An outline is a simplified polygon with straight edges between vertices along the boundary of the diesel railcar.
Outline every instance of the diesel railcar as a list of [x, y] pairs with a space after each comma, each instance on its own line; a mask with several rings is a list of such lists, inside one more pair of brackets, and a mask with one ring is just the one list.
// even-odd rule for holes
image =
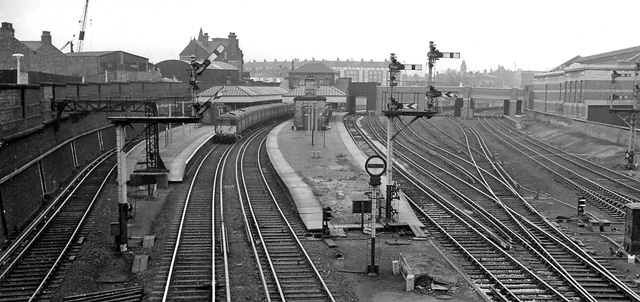
[[290, 103], [278, 103], [272, 104], [260, 105], [242, 108], [225, 113], [219, 115], [215, 124], [215, 132], [214, 141], [224, 143], [231, 143], [237, 141], [247, 130], [256, 125], [273, 120], [292, 116], [294, 111], [294, 105]]

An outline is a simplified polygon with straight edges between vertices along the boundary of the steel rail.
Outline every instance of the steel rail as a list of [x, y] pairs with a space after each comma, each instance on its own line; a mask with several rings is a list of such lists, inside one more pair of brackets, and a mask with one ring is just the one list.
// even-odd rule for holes
[[[461, 223], [466, 226], [467, 229], [481, 238], [489, 245], [493, 247], [495, 252], [499, 253], [526, 272], [533, 278], [538, 280], [542, 285], [547, 283], [525, 267], [518, 261], [506, 252], [496, 243], [485, 236], [482, 232], [478, 231], [477, 227], [482, 227], [481, 224], [472, 225], [467, 221], [476, 221], [457, 207], [452, 207], [443, 203], [448, 203], [445, 198], [433, 191], [424, 191], [428, 186], [413, 177], [414, 176], [399, 165], [394, 165], [395, 169], [411, 182], [432, 200], [439, 204], [442, 209]], [[433, 218], [414, 202], [411, 202], [422, 215], [427, 219], [451, 242], [455, 244], [460, 251], [477, 267], [498, 286], [510, 296], [514, 301], [519, 301], [517, 295], [513, 292], [495, 275], [487, 268], [468, 250], [459, 242], [443, 227]], [[375, 145], [365, 134], [363, 136], [371, 146]], [[382, 151], [378, 148], [374, 148], [375, 153], [382, 154]], [[551, 291], [555, 290], [547, 284]], [[411, 198], [407, 196], [408, 201]], [[378, 139], [381, 140], [380, 136]]]
[[[509, 238], [518, 238], [525, 247], [538, 256], [539, 259], [547, 263], [553, 267], [554, 265], [548, 258], [543, 255], [534, 247], [530, 245], [530, 243], [501, 222], [497, 221], [500, 225], [496, 226], [498, 230], [503, 230], [511, 234], [509, 235], [504, 234]], [[430, 171], [424, 168], [420, 165], [407, 157], [403, 154], [398, 155], [403, 158], [407, 162], [411, 163], [413, 167], [417, 169], [422, 173], [429, 176], [438, 183], [446, 188], [450, 191], [455, 192], [456, 195], [464, 195], [453, 186], [445, 182]], [[497, 203], [511, 218], [518, 226], [519, 223], [504, 206], [494, 193], [493, 197], [487, 196], [484, 192], [478, 191], [475, 187], [471, 186], [470, 187]], [[558, 296], [562, 297], [563, 296], [550, 285], [545, 282], [534, 273], [530, 271], [523, 265], [520, 266], [524, 268], [542, 283], [546, 285], [548, 289], [555, 293]], [[410, 152], [428, 162], [429, 161], [410, 148], [400, 143], [397, 145], [404, 147]], [[478, 206], [473, 202], [466, 198], [472, 206], [481, 212], [486, 214], [485, 210]], [[433, 163], [432, 165], [442, 170], [443, 172], [448, 173], [445, 169], [442, 169]], [[556, 269], [561, 277], [564, 275], [563, 271], [559, 271], [557, 267]], [[570, 278], [568, 281], [566, 276], [563, 277], [570, 283], [572, 283]], [[464, 183], [466, 183], [455, 176], [453, 177]], [[581, 293], [586, 296], [589, 297], [589, 293]], [[384, 127], [379, 127], [383, 130], [380, 130], [384, 132]], [[440, 195], [435, 192], [432, 193], [436, 194], [441, 197]], [[578, 290], [580, 293], [580, 288], [578, 285]], [[474, 166], [477, 166], [474, 160]], [[520, 228], [524, 228], [520, 224]], [[405, 169], [403, 167], [399, 169]], [[487, 215], [491, 215], [488, 212]], [[595, 301], [592, 298], [591, 301]], [[469, 217], [468, 219], [473, 219]], [[489, 187], [489, 191], [491, 191]]]
[[175, 263], [176, 263], [176, 259], [180, 245], [184, 224], [186, 217], [187, 211], [196, 180], [201, 169], [205, 161], [215, 149], [215, 147], [210, 149], [204, 157], [204, 159], [199, 163], [189, 187], [186, 199], [183, 207], [178, 230], [177, 235], [176, 242], [173, 251], [165, 285], [164, 292], [163, 290], [162, 302], [167, 301]]
[[[484, 182], [485, 187], [490, 191], [494, 199], [503, 210], [508, 214], [510, 218], [539, 250], [536, 249], [528, 243], [525, 243], [527, 247], [536, 253], [550, 265], [570, 284], [586, 299], [589, 301], [596, 301], [596, 299], [569, 274], [562, 266], [549, 252], [535, 235], [522, 224], [521, 220], [516, 218], [510, 210], [495, 193], [485, 178], [481, 176]], [[482, 152], [494, 171], [498, 173], [502, 180], [499, 182], [515, 195], [520, 197], [515, 190], [495, 166], [492, 160], [490, 152], [488, 151], [484, 141], [479, 134], [465, 123], [464, 125], [473, 133], [479, 143]], [[473, 156], [471, 157], [479, 174], [483, 174], [480, 170], [478, 165]], [[454, 123], [463, 131], [468, 146], [469, 144], [468, 137], [462, 128], [458, 123]], [[527, 242], [526, 238], [523, 238], [511, 230], [521, 242]], [[538, 251], [542, 251], [543, 255]], [[526, 203], [522, 198], [521, 200]]]
[[[223, 191], [224, 167], [225, 167], [232, 148], [227, 148], [218, 162], [216, 168], [216, 172], [214, 175], [214, 184], [212, 194], [212, 203], [215, 203], [215, 183], [219, 183], [218, 191], [219, 195], [218, 201], [219, 206], [220, 234], [220, 243], [221, 247], [220, 252], [222, 253], [224, 272], [223, 270], [226, 302], [231, 302], [231, 297], [228, 256], [228, 241], [226, 228], [226, 224], [224, 216], [224, 196]], [[215, 247], [212, 256], [212, 267], [213, 285], [217, 284], [215, 258]], [[215, 242], [216, 237], [215, 212], [215, 207], [212, 207], [212, 237]], [[212, 296], [215, 300], [215, 286], [212, 286]]]
[[[583, 262], [588, 264], [599, 273], [607, 278], [611, 282], [616, 285], [626, 294], [631, 297], [640, 301], [640, 296], [621, 281], [607, 269], [603, 267], [600, 263], [593, 258], [562, 232], [555, 227], [545, 218], [541, 216], [547, 224], [546, 226], [551, 228], [556, 232], [556, 236], [551, 236], [549, 237], [562, 247], [566, 251], [573, 254]], [[543, 232], [538, 225], [530, 221], [518, 213], [511, 209], [515, 215], [519, 216], [519, 220], [524, 222], [537, 229]], [[514, 194], [528, 205], [528, 204], [524, 199], [517, 191], [513, 190]], [[510, 144], [500, 137], [495, 135], [500, 139], [508, 144]], [[571, 247], [564, 242], [571, 242]], [[577, 251], [581, 251], [583, 253], [578, 253]]]
[[[267, 186], [268, 192], [275, 204], [276, 208], [280, 214], [290, 232], [295, 235], [293, 236], [298, 246], [304, 255], [307, 261], [311, 266], [315, 274], [320, 281], [325, 291], [328, 295], [331, 301], [334, 302], [336, 301], [331, 292], [317, 268], [308, 254], [302, 243], [295, 234], [294, 229], [286, 218], [270, 186]], [[260, 172], [262, 178], [265, 184], [267, 184], [267, 180], [263, 169], [260, 161], [258, 161], [259, 165], [258, 165]], [[259, 149], [258, 153], [260, 154], [261, 149], [266, 145], [266, 136], [261, 143]]]
[[[266, 255], [266, 259], [269, 266], [269, 270], [274, 278], [276, 284], [276, 288], [281, 301], [286, 301], [284, 294], [273, 263], [270, 256], [263, 237], [254, 214], [251, 202], [248, 197], [248, 190], [244, 181], [244, 168], [242, 164], [246, 150], [251, 141], [256, 138], [259, 133], [257, 132], [251, 135], [248, 139], [244, 140], [236, 157], [235, 168], [239, 167], [239, 173], [236, 173], [236, 182], [244, 220], [245, 230], [250, 241], [253, 250], [257, 265], [259, 269], [263, 284], [262, 284], [265, 291], [267, 301], [271, 301], [271, 296], [268, 290], [267, 282], [265, 277], [256, 246], [252, 229], [250, 225], [250, 219], [255, 227], [255, 231], [259, 238], [260, 243]], [[249, 208], [250, 214], [245, 210], [245, 206]], [[245, 199], [242, 197], [244, 192]], [[242, 183], [240, 180], [242, 178]]]

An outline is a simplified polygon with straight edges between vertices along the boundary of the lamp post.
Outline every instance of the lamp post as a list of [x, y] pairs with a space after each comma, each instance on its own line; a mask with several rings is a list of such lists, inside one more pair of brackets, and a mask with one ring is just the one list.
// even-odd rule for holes
[[15, 57], [17, 61], [17, 84], [21, 84], [20, 73], [20, 59], [25, 56], [24, 55], [19, 53], [15, 53], [17, 54], [13, 54], [13, 57]]

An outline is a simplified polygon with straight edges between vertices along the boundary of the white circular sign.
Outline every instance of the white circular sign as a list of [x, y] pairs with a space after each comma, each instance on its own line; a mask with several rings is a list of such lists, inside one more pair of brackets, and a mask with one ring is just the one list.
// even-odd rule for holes
[[365, 169], [368, 174], [372, 176], [381, 176], [386, 170], [386, 161], [381, 157], [377, 155], [376, 155], [369, 157], [365, 163]]

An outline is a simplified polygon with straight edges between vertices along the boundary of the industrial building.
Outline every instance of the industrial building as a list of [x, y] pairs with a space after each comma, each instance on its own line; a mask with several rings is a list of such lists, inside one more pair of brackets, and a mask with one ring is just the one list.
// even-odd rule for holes
[[[20, 55], [21, 83], [28, 84], [43, 82], [91, 82], [98, 83], [143, 81], [150, 82], [162, 81], [160, 74], [156, 72], [155, 66], [149, 62], [148, 58], [122, 51], [92, 51], [63, 53], [60, 49], [52, 45], [52, 37], [50, 31], [42, 31], [41, 41], [21, 41], [16, 38], [12, 23], [4, 22], [0, 28], [0, 70], [15, 70], [18, 64], [17, 59], [14, 55]], [[15, 76], [3, 73], [0, 82], [15, 83]]]
[[626, 126], [623, 120], [614, 114], [609, 114], [609, 109], [613, 107], [620, 108], [629, 107], [634, 103], [633, 89], [636, 79], [635, 72], [636, 64], [640, 58], [640, 46], [628, 48], [584, 57], [576, 56], [548, 72], [539, 73], [534, 75], [533, 96], [531, 102], [527, 107], [535, 111], [568, 117], [621, 126]]

